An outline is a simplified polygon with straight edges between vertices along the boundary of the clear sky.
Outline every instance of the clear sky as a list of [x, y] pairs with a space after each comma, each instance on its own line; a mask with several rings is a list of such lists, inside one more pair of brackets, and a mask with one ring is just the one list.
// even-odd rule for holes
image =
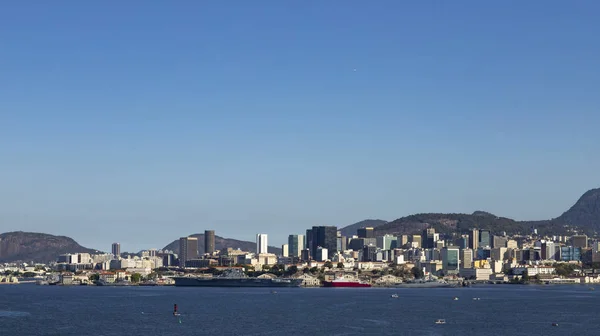
[[121, 242], [123, 251], [160, 248], [178, 237], [214, 228], [219, 236], [252, 240], [257, 232], [269, 234], [269, 245], [282, 245], [288, 234], [301, 233], [314, 224], [344, 226], [368, 218], [391, 220], [418, 212], [470, 212], [482, 210], [517, 219], [547, 219], [560, 215], [587, 190], [600, 186], [600, 2], [596, 1], [263, 1], [138, 1], [39, 1], [3, 3], [0, 7], [0, 232], [19, 230], [68, 235], [87, 247], [108, 250], [113, 241]]

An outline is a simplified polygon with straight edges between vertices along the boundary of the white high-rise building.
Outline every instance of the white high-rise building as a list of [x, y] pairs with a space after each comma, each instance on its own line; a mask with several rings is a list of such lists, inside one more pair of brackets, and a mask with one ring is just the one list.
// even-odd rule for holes
[[257, 234], [256, 238], [257, 250], [257, 254], [269, 253], [268, 252], [268, 239], [267, 234]]
[[282, 256], [285, 257], [289, 257], [289, 245], [287, 244], [283, 244], [282, 247]]

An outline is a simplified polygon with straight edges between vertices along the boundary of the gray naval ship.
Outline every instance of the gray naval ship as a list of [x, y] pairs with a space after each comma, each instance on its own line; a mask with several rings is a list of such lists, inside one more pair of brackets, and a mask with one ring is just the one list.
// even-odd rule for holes
[[393, 285], [393, 287], [402, 288], [448, 288], [457, 287], [458, 285], [457, 283], [453, 283], [443, 280], [438, 279], [430, 275], [423, 279], [417, 279]]
[[457, 287], [457, 284], [451, 283], [441, 280], [415, 280], [417, 281], [412, 281], [396, 284], [391, 287], [399, 288], [450, 288]]
[[221, 275], [214, 277], [202, 277], [192, 276], [174, 277], [175, 286], [184, 286], [213, 287], [298, 287], [302, 284], [302, 279], [286, 278], [266, 278], [248, 277], [241, 269], [228, 269]]

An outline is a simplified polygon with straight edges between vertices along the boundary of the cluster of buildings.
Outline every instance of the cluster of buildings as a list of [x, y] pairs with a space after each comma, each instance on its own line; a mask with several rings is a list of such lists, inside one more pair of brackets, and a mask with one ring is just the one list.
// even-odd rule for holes
[[134, 256], [128, 255], [125, 259], [118, 254], [100, 254], [78, 253], [64, 254], [59, 256], [53, 268], [58, 271], [65, 271], [74, 272], [88, 270], [124, 270], [130, 273], [138, 273], [144, 275], [148, 275], [155, 269], [163, 267], [163, 261], [170, 258], [174, 260], [175, 256], [171, 251], [153, 250], [142, 251], [140, 256]]
[[[306, 269], [323, 269], [327, 271], [343, 271], [357, 275], [364, 271], [376, 271], [369, 273], [392, 277], [390, 270], [405, 270], [401, 273], [405, 277], [418, 273], [431, 277], [443, 277], [447, 279], [505, 282], [530, 276], [548, 282], [565, 283], [600, 282], [600, 266], [600, 242], [583, 235], [542, 237], [534, 230], [531, 234], [508, 236], [504, 233], [497, 234], [484, 229], [472, 229], [466, 234], [441, 234], [429, 227], [418, 234], [406, 235], [378, 234], [373, 227], [363, 227], [350, 237], [343, 236], [336, 226], [314, 226], [302, 234], [292, 234], [277, 254], [269, 252], [268, 235], [263, 233], [256, 234], [256, 248], [251, 251], [229, 248], [216, 250], [214, 230], [206, 230], [204, 234], [204, 250], [200, 251], [198, 237], [180, 237], [179, 242], [179, 252], [152, 249], [143, 251], [136, 255], [122, 254], [120, 243], [114, 243], [109, 254], [72, 253], [60, 255], [56, 263], [50, 265], [52, 270], [64, 275], [64, 282], [85, 282], [93, 273], [106, 283], [131, 279], [134, 274], [147, 277], [158, 269], [168, 270], [172, 272], [187, 272], [215, 267], [241, 267], [258, 271], [265, 271], [273, 269], [285, 270], [292, 266], [299, 270]], [[576, 270], [567, 277], [557, 270], [564, 264], [571, 265], [570, 270]], [[398, 283], [402, 279], [387, 279]]]
[[[219, 251], [214, 250], [214, 231], [207, 231], [204, 236], [206, 247], [203, 256], [197, 253], [197, 239], [192, 237], [180, 237], [180, 249], [179, 266], [183, 268], [200, 268], [214, 266], [249, 266], [257, 270], [264, 270], [276, 265], [304, 268], [322, 267], [328, 265], [333, 268], [342, 267], [346, 270], [382, 270], [392, 267], [417, 268], [426, 275], [482, 281], [510, 281], [524, 276], [535, 277], [552, 282], [566, 282], [557, 273], [554, 264], [566, 263], [580, 266], [600, 263], [600, 241], [592, 241], [584, 235], [540, 237], [534, 229], [530, 235], [508, 236], [504, 233], [496, 234], [484, 229], [473, 229], [464, 235], [443, 235], [428, 227], [419, 234], [407, 235], [378, 235], [373, 227], [358, 228], [356, 235], [349, 237], [342, 236], [335, 226], [314, 226], [302, 234], [290, 235], [278, 255], [268, 252], [268, 234], [256, 234], [256, 251], [245, 251], [230, 249]], [[600, 281], [595, 271], [590, 271], [589, 281]], [[580, 273], [585, 271], [584, 267], [577, 267]]]

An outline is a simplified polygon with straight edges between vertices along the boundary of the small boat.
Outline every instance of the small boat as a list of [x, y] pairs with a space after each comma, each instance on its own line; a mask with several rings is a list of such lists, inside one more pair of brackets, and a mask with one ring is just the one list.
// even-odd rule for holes
[[558, 323], [552, 323], [552, 327], [553, 326], [557, 327], [558, 325]]
[[393, 294], [392, 293], [391, 298], [397, 298], [400, 297], [396, 294]]
[[277, 294], [277, 291], [271, 291], [271, 294]]
[[173, 315], [176, 316], [180, 316], [180, 314], [177, 309], [177, 304], [174, 304], [174, 308]]
[[444, 324], [446, 323], [445, 319], [439, 319], [435, 321], [435, 324]]
[[480, 300], [480, 298], [473, 298], [473, 300]]
[[460, 299], [458, 297], [454, 297], [453, 300], [456, 301]]

